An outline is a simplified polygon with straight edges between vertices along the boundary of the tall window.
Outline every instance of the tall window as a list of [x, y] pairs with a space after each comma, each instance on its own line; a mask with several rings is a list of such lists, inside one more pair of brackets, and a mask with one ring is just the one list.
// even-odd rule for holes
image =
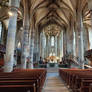
[[90, 28], [88, 29], [89, 35], [89, 39], [90, 45], [90, 49], [92, 49], [92, 29]]
[[0, 21], [0, 42], [1, 44], [1, 40], [2, 30], [2, 23]]
[[51, 39], [51, 46], [54, 46], [54, 36], [52, 36]]

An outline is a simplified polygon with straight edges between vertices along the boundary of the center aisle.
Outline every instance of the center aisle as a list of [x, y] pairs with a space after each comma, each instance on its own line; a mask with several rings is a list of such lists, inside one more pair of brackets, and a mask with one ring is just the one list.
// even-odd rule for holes
[[[58, 72], [54, 71], [56, 69], [51, 69], [47, 70], [47, 76], [45, 84], [43, 88], [43, 91], [41, 92], [70, 92], [66, 85], [64, 83], [60, 78]], [[57, 71], [58, 71], [58, 70], [57, 69]]]

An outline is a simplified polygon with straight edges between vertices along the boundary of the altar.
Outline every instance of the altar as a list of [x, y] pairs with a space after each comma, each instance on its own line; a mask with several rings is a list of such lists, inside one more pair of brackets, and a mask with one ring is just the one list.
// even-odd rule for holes
[[49, 56], [47, 59], [48, 63], [47, 64], [48, 69], [49, 67], [53, 67], [57, 68], [58, 66], [59, 61], [60, 61], [58, 57], [56, 56]]
[[47, 66], [47, 68], [53, 67], [57, 68], [58, 67], [58, 63], [48, 63]]

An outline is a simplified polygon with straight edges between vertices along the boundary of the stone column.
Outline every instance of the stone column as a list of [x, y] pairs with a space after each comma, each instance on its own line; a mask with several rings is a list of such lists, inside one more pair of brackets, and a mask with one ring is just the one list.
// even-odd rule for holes
[[51, 52], [51, 35], [49, 38], [49, 55]]
[[33, 61], [36, 62], [36, 58], [37, 50], [37, 31], [35, 32], [34, 45], [34, 49], [33, 53], [34, 52], [33, 54], [34, 58], [33, 56]]
[[40, 37], [40, 45], [41, 57], [44, 58], [44, 43], [45, 45], [44, 38], [44, 32], [41, 32]]
[[67, 33], [67, 50], [68, 54], [74, 55], [73, 54], [73, 38], [74, 40], [73, 34], [73, 30], [74, 22], [72, 18], [71, 18], [70, 22], [70, 26], [68, 26]]
[[77, 54], [79, 59], [80, 60], [78, 60], [81, 65], [82, 68], [84, 68], [84, 49], [83, 36], [83, 24], [82, 19], [81, 6], [81, 1], [79, 1], [79, 5], [77, 14], [76, 17], [77, 15], [76, 21], [76, 25], [77, 31], [76, 29], [77, 33], [77, 46], [78, 54]]
[[45, 48], [44, 47], [45, 43], [44, 38], [44, 30], [42, 33], [42, 38], [41, 36], [42, 40], [41, 38], [42, 50], [42, 57], [44, 60], [44, 55], [45, 53], [44, 52]]
[[60, 54], [60, 34], [57, 38], [57, 55], [59, 58]]
[[42, 57], [42, 31], [40, 34], [40, 57]]
[[67, 49], [67, 41], [66, 30], [63, 30], [63, 56], [66, 55]]
[[39, 61], [40, 56], [38, 55], [40, 54], [39, 51], [40, 47], [39, 49], [39, 33], [37, 29], [37, 33], [36, 42], [36, 47], [37, 51], [36, 56], [36, 61]]
[[57, 36], [55, 36], [55, 53], [57, 57]]
[[44, 47], [44, 58], [48, 57], [47, 56], [46, 53], [47, 55], [46, 50], [46, 36], [44, 32], [44, 44], [45, 42]]
[[29, 69], [33, 69], [34, 68], [33, 65], [33, 60], [34, 48], [34, 42], [35, 34], [35, 30], [33, 28], [31, 31], [30, 44], [30, 62], [28, 66]]
[[78, 35], [77, 26], [75, 24], [75, 47], [76, 49], [75, 54], [77, 58], [78, 56]]
[[84, 28], [83, 34], [84, 44], [84, 53], [85, 51], [90, 49], [89, 44], [90, 44], [89, 41], [89, 33], [87, 28], [86, 27], [82, 27]]
[[26, 69], [27, 68], [26, 65], [27, 61], [29, 57], [29, 52], [30, 54], [29, 50], [30, 51], [29, 36], [29, 15], [28, 6], [28, 2], [26, 0], [22, 0], [24, 1], [24, 14], [23, 27], [24, 30], [22, 31], [24, 31], [23, 34], [22, 46], [22, 50], [21, 61], [21, 68]]
[[[13, 69], [13, 61], [14, 63], [13, 59], [14, 55], [15, 41], [16, 31], [17, 17], [17, 10], [15, 8], [11, 8], [11, 11], [13, 15], [9, 17], [9, 21], [8, 32], [7, 38], [6, 51], [5, 59], [4, 66], [4, 72], [11, 72]], [[19, 8], [20, 0], [10, 0], [9, 3], [10, 1], [10, 6], [13, 6]]]
[[48, 54], [48, 35], [46, 35], [46, 57], [50, 56]]
[[64, 57], [63, 56], [63, 31], [61, 29], [60, 38], [60, 58]]
[[[84, 28], [83, 32], [83, 36], [84, 42], [83, 40], [84, 44], [84, 54], [85, 52], [86, 51], [90, 49], [89, 36], [88, 29], [86, 27], [82, 27]], [[88, 64], [89, 61], [84, 57], [84, 63], [87, 64]]]
[[50, 36], [48, 36], [48, 57], [50, 54]]
[[40, 59], [40, 48], [41, 50], [40, 45], [40, 32], [38, 30], [38, 62]]
[[74, 27], [73, 28], [73, 55], [76, 56], [76, 40]]
[[84, 69], [84, 42], [83, 35], [83, 31], [84, 31], [82, 17], [81, 19], [81, 33], [80, 37], [81, 43], [81, 49], [80, 47], [81, 53], [81, 60], [82, 62], [81, 61], [82, 65], [82, 69]]

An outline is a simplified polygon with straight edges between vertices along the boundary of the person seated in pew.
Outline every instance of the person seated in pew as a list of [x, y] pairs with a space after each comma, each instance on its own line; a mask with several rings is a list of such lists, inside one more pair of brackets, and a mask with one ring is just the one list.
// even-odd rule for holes
[[39, 64], [43, 64], [42, 56], [41, 58], [40, 56]]
[[59, 64], [63, 64], [62, 60], [61, 62], [60, 60]]
[[26, 65], [27, 69], [30, 62], [30, 59], [32, 58], [28, 57], [27, 58]]
[[13, 66], [16, 67], [17, 63], [16, 59], [16, 55], [14, 55], [13, 60], [14, 61]]

